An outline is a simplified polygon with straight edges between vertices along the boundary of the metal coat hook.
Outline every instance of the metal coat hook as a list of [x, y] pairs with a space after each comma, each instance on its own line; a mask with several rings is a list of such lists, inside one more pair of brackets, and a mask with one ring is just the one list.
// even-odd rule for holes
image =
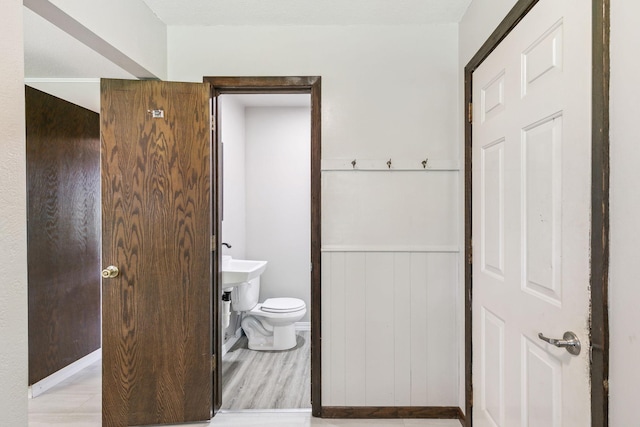
[[426, 169], [428, 162], [428, 158], [427, 158], [421, 162], [422, 165], [424, 169]]
[[392, 162], [390, 158], [386, 163], [389, 169], [391, 168]]
[[355, 159], [350, 163], [352, 164], [352, 168], [355, 169], [356, 165], [356, 163], [357, 163]]

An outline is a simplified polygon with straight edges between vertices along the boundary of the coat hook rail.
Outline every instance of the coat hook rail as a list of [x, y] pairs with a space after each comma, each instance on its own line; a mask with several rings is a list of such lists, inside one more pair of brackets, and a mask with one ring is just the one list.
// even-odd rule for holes
[[356, 172], [379, 171], [391, 172], [414, 171], [428, 172], [447, 171], [459, 171], [459, 165], [457, 160], [433, 159], [427, 156], [420, 158], [413, 157], [401, 158], [357, 158], [327, 159], [322, 159], [322, 170], [329, 171], [349, 171]]

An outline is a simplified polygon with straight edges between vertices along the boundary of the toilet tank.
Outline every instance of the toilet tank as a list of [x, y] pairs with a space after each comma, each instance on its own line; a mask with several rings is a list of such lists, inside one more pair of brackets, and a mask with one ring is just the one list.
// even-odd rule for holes
[[231, 297], [232, 307], [233, 311], [248, 311], [254, 308], [257, 304], [259, 300], [260, 282], [260, 278], [259, 276], [247, 282], [236, 286], [232, 289]]

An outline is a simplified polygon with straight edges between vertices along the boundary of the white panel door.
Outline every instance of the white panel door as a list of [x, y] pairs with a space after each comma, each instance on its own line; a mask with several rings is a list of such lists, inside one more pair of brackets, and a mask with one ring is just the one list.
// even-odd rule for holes
[[[473, 74], [473, 233], [473, 343], [474, 427], [494, 426], [507, 427], [586, 427], [590, 425], [589, 343], [589, 259], [591, 156], [591, 2], [583, 0], [541, 0]], [[582, 343], [582, 352], [577, 356], [538, 339], [538, 332], [553, 338], [562, 338], [565, 331], [573, 331]]]

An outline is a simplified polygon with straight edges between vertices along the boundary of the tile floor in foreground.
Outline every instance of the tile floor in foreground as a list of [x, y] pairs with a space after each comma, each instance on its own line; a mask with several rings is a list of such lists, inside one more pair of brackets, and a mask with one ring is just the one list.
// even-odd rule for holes
[[[101, 427], [101, 362], [97, 362], [79, 373], [34, 399], [29, 399], [29, 427]], [[313, 418], [309, 411], [300, 410], [295, 412], [275, 412], [271, 411], [251, 412], [219, 412], [212, 421], [205, 423], [181, 424], [179, 426], [209, 427], [305, 427], [309, 426], [326, 427], [461, 427], [457, 420], [419, 420], [415, 419], [395, 420], [353, 420]]]

